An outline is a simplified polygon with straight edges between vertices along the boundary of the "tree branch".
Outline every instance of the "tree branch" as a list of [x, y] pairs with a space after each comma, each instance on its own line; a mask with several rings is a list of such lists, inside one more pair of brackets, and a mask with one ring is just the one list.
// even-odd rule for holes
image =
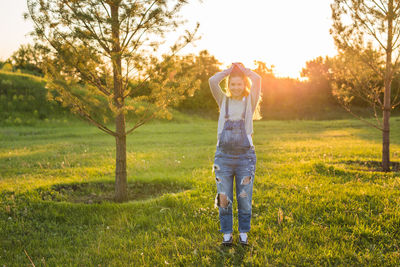
[[[86, 70], [89, 75], [93, 80], [89, 79], [88, 80], [94, 85], [103, 93], [107, 96], [108, 96], [111, 94], [106, 88], [101, 85], [101, 82], [97, 76], [87, 69]], [[80, 53], [73, 44], [69, 42], [67, 38], [66, 38], [62, 35], [60, 35], [69, 46], [74, 50], [76, 54], [80, 54]], [[79, 73], [85, 77], [88, 77], [85, 73], [80, 67], [79, 69], [79, 64], [74, 64], [74, 66], [78, 71]], [[59, 52], [56, 47], [52, 46], [58, 51], [56, 52]]]
[[[94, 38], [105, 51], [109, 54], [111, 53], [111, 51], [108, 46], [104, 43], [103, 43], [101, 39], [97, 34], [93, 28], [90, 24], [88, 25], [85, 20], [79, 19], [79, 14], [77, 14], [76, 10], [67, 3], [65, 3], [68, 8], [69, 6], [69, 8], [75, 16], [78, 21], [81, 21], [84, 26], [94, 37]], [[83, 10], [82, 13], [84, 13]]]
[[384, 14], [387, 13], [387, 9], [386, 11], [385, 7], [382, 2], [380, 3], [384, 6], [381, 7], [375, 0], [371, 0]]
[[382, 73], [368, 60], [363, 60], [365, 59], [361, 56], [362, 57], [359, 57], [362, 61], [370, 67], [377, 75], [383, 79], [384, 77], [384, 73]]
[[363, 118], [356, 114], [348, 107], [340, 101], [338, 101], [341, 106], [352, 115], [358, 119], [362, 121], [370, 126], [371, 126], [379, 130], [383, 131], [383, 128], [379, 127], [379, 124], [378, 126], [364, 119]]
[[346, 6], [348, 7], [349, 11], [353, 13], [353, 14], [367, 29], [384, 50], [386, 51], [387, 49], [382, 43], [379, 38], [378, 38], [376, 34], [365, 21], [365, 20], [361, 18], [359, 14], [349, 6], [347, 2], [345, 2]]
[[143, 23], [143, 21], [147, 14], [151, 9], [153, 6], [158, 0], [154, 0], [152, 3], [142, 16], [140, 21], [137, 26], [135, 30], [130, 36], [126, 42], [126, 38], [128, 35], [126, 36], [121, 45], [121, 51], [124, 51], [129, 43], [130, 41], [137, 32], [141, 27], [143, 25], [144, 25], [149, 22], [152, 18], [150, 17], [147, 19], [145, 23]]
[[[355, 92], [357, 95], [359, 97], [370, 104], [374, 105], [374, 101], [370, 99], [369, 98], [364, 96], [364, 90], [361, 90], [355, 89]], [[350, 73], [355, 80], [361, 85], [361, 84], [365, 84], [362, 82], [361, 82], [357, 74], [350, 68], [349, 69]]]
[[132, 132], [136, 129], [141, 126], [155, 117], [155, 113], [152, 114], [152, 115], [145, 119], [139, 122], [139, 121], [129, 130], [126, 132], [126, 135], [130, 134]]
[[[379, 0], [382, 6], [385, 7], [385, 3], [382, 2], [382, 0]], [[384, 12], [387, 13], [387, 12], [388, 11]], [[386, 9], [385, 8], [385, 10], [386, 10]]]
[[392, 103], [396, 103], [395, 102], [397, 99], [399, 95], [400, 90], [398, 87], [397, 90], [395, 97], [393, 99]]
[[117, 136], [117, 133], [109, 129], [105, 126], [99, 123], [93, 119], [90, 115], [86, 113], [78, 107], [79, 111], [78, 114], [83, 118], [84, 118], [91, 123], [96, 126], [101, 130], [113, 136]]
[[99, 16], [96, 15], [98, 14], [94, 14], [94, 16], [95, 16], [98, 23], [99, 30], [102, 38], [103, 40], [107, 40], [106, 39], [103, 33], [103, 29], [101, 25], [101, 20]]
[[[139, 119], [135, 125], [129, 130], [126, 132], [126, 136], [127, 135], [137, 128], [144, 124], [151, 119], [155, 117], [156, 112], [160, 111], [162, 108], [166, 103], [167, 96], [166, 98], [165, 96], [164, 101], [157, 110], [153, 112], [150, 116], [146, 118], [147, 113], [149, 109], [150, 103], [151, 102], [147, 102], [147, 105], [146, 110], [141, 119]], [[165, 80], [162, 88], [165, 86], [166, 82]]]
[[400, 106], [400, 101], [396, 102], [398, 103], [392, 104], [393, 109], [394, 108], [398, 106], [399, 104]]
[[89, 112], [84, 109], [81, 105], [81, 100], [70, 91], [65, 90], [65, 91], [73, 102], [67, 104], [71, 104], [73, 108], [77, 108], [79, 112], [78, 111], [79, 115], [80, 115], [96, 126], [100, 129], [109, 134], [115, 136], [118, 134], [105, 126], [98, 122], [94, 119], [92, 117], [89, 113]]
[[109, 12], [108, 11], [107, 7], [105, 5], [103, 0], [100, 0], [100, 2], [107, 14], [108, 18], [111, 18], [111, 16]]
[[[171, 59], [175, 57], [178, 52], [180, 51], [193, 40], [194, 36], [195, 32], [191, 37], [190, 35], [186, 42], [175, 50], [172, 54], [168, 56], [166, 61], [164, 61], [164, 63], [168, 63]], [[136, 88], [140, 88], [147, 79], [149, 79], [151, 74], [148, 74], [146, 78], [142, 81], [140, 85], [136, 86]], [[127, 94], [122, 98], [124, 99], [129, 95]]]
[[381, 128], [383, 129], [382, 121], [380, 121], [377, 115], [376, 106], [375, 101], [373, 104], [374, 115], [377, 122], [377, 125]]

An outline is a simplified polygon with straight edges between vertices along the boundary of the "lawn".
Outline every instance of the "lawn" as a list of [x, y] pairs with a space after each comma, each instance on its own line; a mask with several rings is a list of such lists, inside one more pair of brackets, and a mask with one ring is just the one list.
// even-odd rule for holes
[[[396, 171], [385, 173], [376, 171], [381, 157], [381, 132], [356, 120], [310, 121], [256, 121], [254, 126], [257, 161], [253, 198], [253, 216], [248, 248], [238, 245], [236, 217], [234, 223], [235, 245], [228, 249], [220, 245], [218, 211], [214, 206], [216, 188], [212, 166], [216, 140], [216, 121], [188, 118], [170, 122], [153, 122], [138, 129], [127, 138], [127, 157], [129, 192], [129, 201], [122, 204], [112, 203], [115, 159], [115, 140], [95, 127], [76, 121], [44, 122], [34, 126], [8, 126], [0, 128], [0, 266], [66, 266], [215, 266], [291, 266], [317, 265], [330, 266], [400, 266], [400, 172], [398, 164], [393, 166]], [[391, 160], [398, 163], [400, 159], [400, 117], [391, 117]]]

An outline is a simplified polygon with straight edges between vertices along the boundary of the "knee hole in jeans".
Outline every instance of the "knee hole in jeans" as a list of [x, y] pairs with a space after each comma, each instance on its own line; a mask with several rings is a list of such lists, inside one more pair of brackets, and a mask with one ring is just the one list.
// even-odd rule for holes
[[247, 176], [243, 177], [241, 181], [241, 185], [246, 185], [250, 184], [252, 177], [250, 176]]
[[217, 206], [224, 208], [227, 208], [229, 205], [230, 201], [228, 197], [223, 193], [218, 193], [217, 196]]

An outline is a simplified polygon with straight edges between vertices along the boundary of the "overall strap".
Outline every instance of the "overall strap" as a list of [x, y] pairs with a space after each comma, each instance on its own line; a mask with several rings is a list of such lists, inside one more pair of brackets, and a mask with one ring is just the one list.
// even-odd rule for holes
[[244, 110], [242, 114], [242, 118], [245, 119], [245, 116], [247, 107], [248, 97], [246, 97]]
[[225, 99], [225, 119], [227, 119], [228, 121], [229, 117], [229, 103], [228, 105], [229, 101], [229, 97], [226, 96]]

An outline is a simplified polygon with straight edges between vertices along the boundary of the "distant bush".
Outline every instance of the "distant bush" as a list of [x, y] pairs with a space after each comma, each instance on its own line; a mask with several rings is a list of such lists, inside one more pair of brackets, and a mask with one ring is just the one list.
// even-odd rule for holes
[[11, 63], [6, 63], [2, 64], [1, 70], [4, 71], [12, 71], [13, 69], [13, 67]]
[[48, 101], [46, 98], [47, 91], [45, 87], [45, 82], [43, 79], [29, 75], [0, 71], [0, 124], [28, 124], [36, 119], [43, 120], [52, 117], [63, 116], [69, 113], [68, 110], [57, 103]]

